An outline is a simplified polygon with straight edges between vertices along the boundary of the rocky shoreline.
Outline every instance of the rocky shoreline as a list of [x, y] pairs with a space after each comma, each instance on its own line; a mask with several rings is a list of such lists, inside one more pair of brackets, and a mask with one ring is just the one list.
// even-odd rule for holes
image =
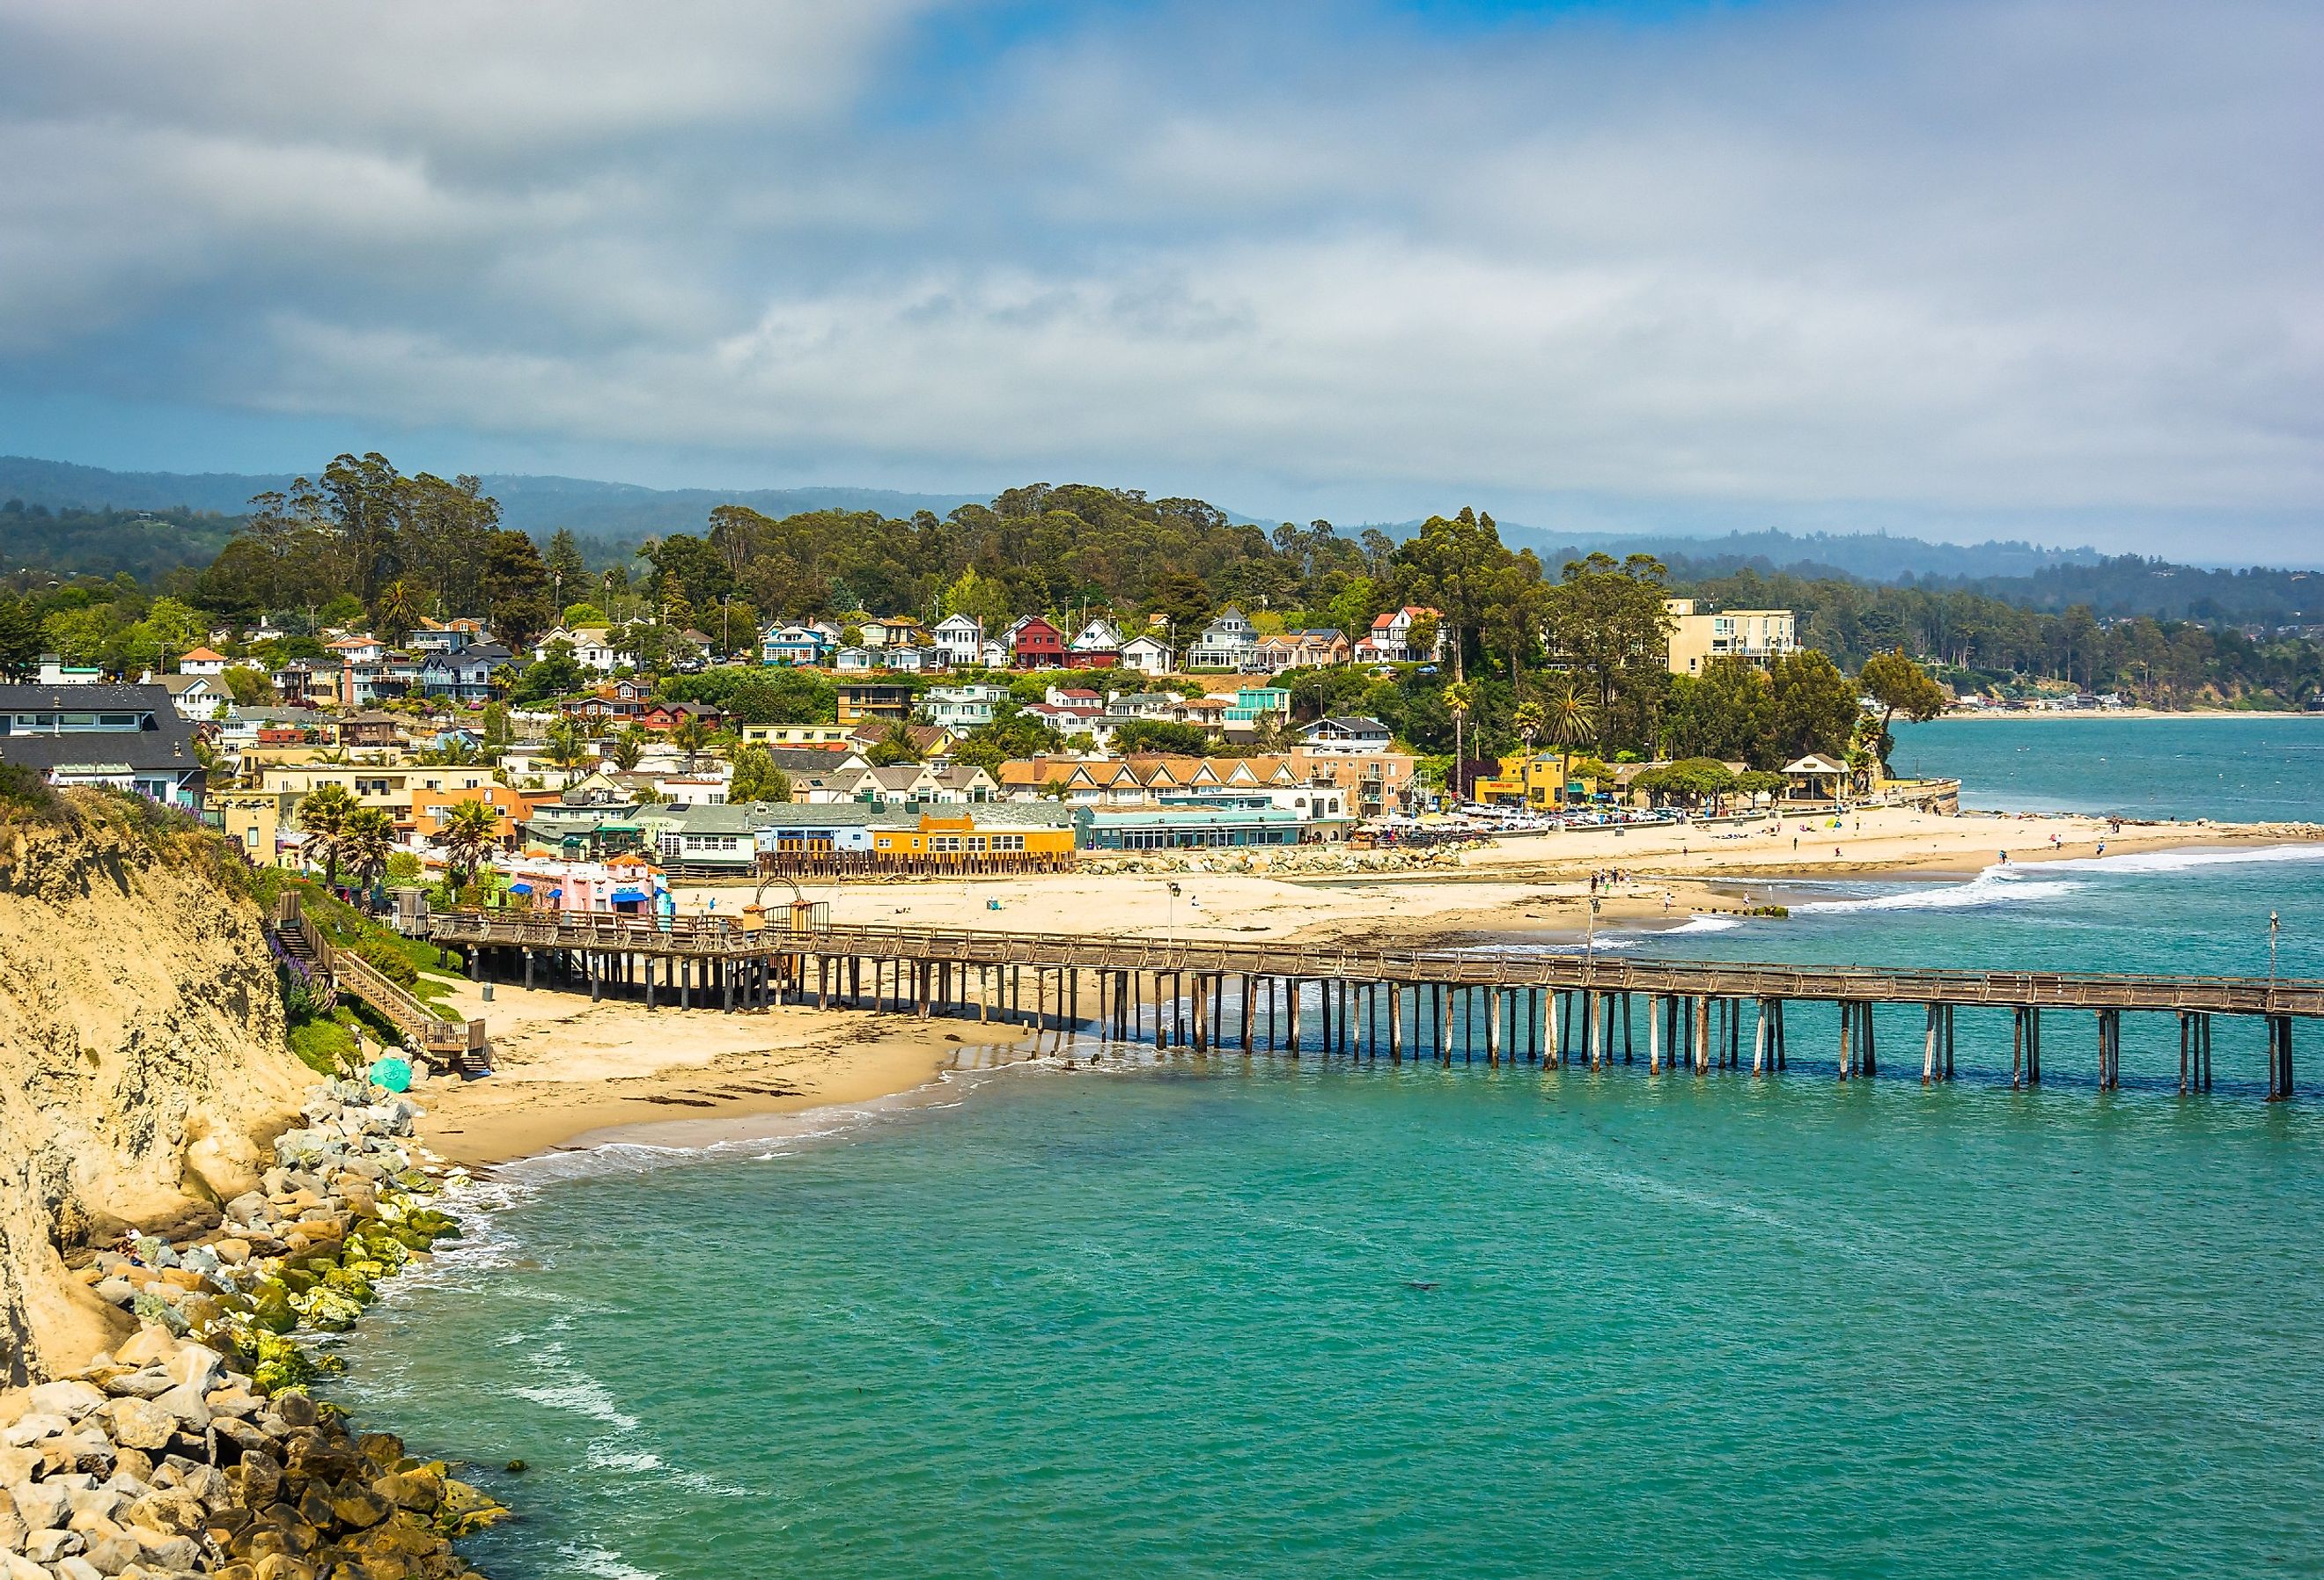
[[161, 1580], [198, 1574], [240, 1580], [450, 1580], [475, 1575], [451, 1543], [506, 1516], [503, 1506], [386, 1433], [355, 1434], [337, 1407], [309, 1398], [307, 1386], [333, 1365], [300, 1337], [350, 1327], [379, 1285], [458, 1227], [438, 1205], [442, 1190], [465, 1179], [410, 1139], [418, 1104], [359, 1081], [320, 1086], [301, 1110], [306, 1123], [275, 1139], [275, 1167], [198, 1234], [169, 1240], [141, 1235], [123, 1249], [88, 1255], [76, 1271], [100, 1296], [141, 1320], [133, 1336], [74, 1375], [33, 1385], [0, 1410], [0, 1580]]

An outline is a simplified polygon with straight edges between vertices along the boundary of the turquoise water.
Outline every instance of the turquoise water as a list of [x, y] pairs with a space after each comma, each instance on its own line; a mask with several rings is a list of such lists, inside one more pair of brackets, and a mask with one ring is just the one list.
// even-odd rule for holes
[[2313, 820], [2324, 813], [2324, 716], [2244, 716], [2127, 720], [2067, 716], [2035, 719], [1956, 719], [1896, 726], [1893, 767], [1907, 774], [1962, 778], [1965, 807], [2015, 810], [2079, 810], [2141, 818], [2233, 821]]
[[[2259, 1102], [2260, 1032], [2221, 1021], [2214, 1094], [2176, 1097], [2176, 1028], [2161, 1017], [2125, 1021], [2124, 1091], [2099, 1094], [2084, 1018], [2052, 1017], [2040, 1093], [2008, 1091], [2006, 1019], [1960, 1012], [1959, 1082], [1921, 1088], [1916, 1013], [1882, 1021], [1883, 1078], [1838, 1084], [1832, 1012], [1794, 1007], [1792, 1069], [1780, 1079], [1269, 1058], [1040, 1065], [959, 1076], [927, 1106], [884, 1107], [707, 1154], [616, 1150], [514, 1170], [471, 1245], [393, 1292], [352, 1341], [343, 1398], [433, 1451], [534, 1468], [486, 1478], [526, 1515], [474, 1548], [498, 1580], [576, 1575], [2310, 1575], [2324, 1573], [2324, 1104], [2317, 1034], [2302, 1026], [2299, 1101]], [[1796, 886], [1793, 918], [1610, 942], [1657, 953], [2265, 973], [2267, 910], [2282, 916], [2281, 970], [2324, 975], [2324, 864], [2303, 850], [2142, 856], [1930, 882]]]

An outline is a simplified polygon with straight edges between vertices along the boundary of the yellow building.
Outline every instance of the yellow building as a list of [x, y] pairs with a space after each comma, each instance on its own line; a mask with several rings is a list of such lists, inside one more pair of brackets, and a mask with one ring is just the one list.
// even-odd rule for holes
[[851, 738], [858, 725], [833, 724], [746, 724], [739, 726], [742, 743], [774, 746], [844, 750], [853, 744]]
[[1545, 809], [1563, 804], [1564, 781], [1561, 756], [1554, 752], [1500, 757], [1499, 773], [1475, 781], [1472, 791], [1475, 799], [1483, 804], [1520, 804], [1535, 809]]
[[286, 864], [278, 847], [278, 836], [290, 827], [290, 797], [277, 791], [242, 789], [218, 790], [213, 787], [205, 797], [206, 812], [213, 816], [225, 837], [240, 847], [250, 861], [258, 865], [295, 864], [295, 858]]
[[924, 811], [914, 819], [875, 823], [871, 830], [874, 861], [973, 866], [983, 864], [1020, 867], [1070, 866], [1075, 846], [1075, 827], [1069, 810], [1055, 804], [964, 803]]
[[1674, 674], [1699, 675], [1709, 660], [1725, 658], [1740, 659], [1764, 670], [1775, 658], [1798, 651], [1794, 616], [1789, 610], [1747, 610], [1698, 611], [1696, 599], [1670, 598], [1664, 601], [1673, 621], [1668, 647], [1668, 670]]

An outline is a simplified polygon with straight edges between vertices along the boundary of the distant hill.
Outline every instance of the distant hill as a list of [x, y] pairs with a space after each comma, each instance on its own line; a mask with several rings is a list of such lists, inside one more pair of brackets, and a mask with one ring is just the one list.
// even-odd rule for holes
[[[1596, 550], [1619, 557], [1633, 552], [1653, 553], [1688, 580], [1729, 575], [1747, 568], [1810, 577], [1837, 576], [1870, 582], [2027, 577], [2059, 566], [2099, 564], [2104, 558], [2095, 548], [2052, 548], [2015, 541], [1963, 545], [1878, 533], [1796, 533], [1771, 529], [1712, 537], [1675, 533], [1557, 532], [1505, 520], [1499, 522], [1502, 541], [1514, 549], [1532, 549], [1554, 575], [1566, 560]], [[1380, 530], [1399, 540], [1411, 536], [1422, 523], [1415, 521], [1381, 524]]]
[[[666, 489], [550, 476], [485, 475], [484, 489], [501, 503], [503, 522], [543, 539], [562, 526], [609, 550], [633, 545], [646, 537], [703, 528], [711, 507], [737, 503], [777, 517], [817, 510], [868, 510], [906, 519], [922, 508], [941, 515], [964, 504], [990, 497], [975, 494], [928, 494], [840, 485], [754, 490]], [[177, 510], [240, 516], [254, 494], [289, 487], [292, 475], [195, 474], [124, 472], [29, 457], [0, 456], [0, 501], [13, 499], [56, 512], [162, 512]], [[185, 562], [205, 563], [216, 549], [205, 534], [208, 552], [189, 552]], [[73, 570], [113, 568], [77, 565], [49, 567]]]

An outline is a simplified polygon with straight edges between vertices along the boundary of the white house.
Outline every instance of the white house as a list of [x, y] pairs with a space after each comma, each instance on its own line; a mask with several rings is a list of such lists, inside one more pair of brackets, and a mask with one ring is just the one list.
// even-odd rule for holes
[[103, 683], [103, 671], [97, 666], [70, 665], [64, 663], [58, 654], [45, 653], [39, 656], [38, 684], [47, 686]]
[[180, 655], [178, 661], [178, 672], [182, 675], [214, 677], [222, 675], [232, 661], [205, 645]]
[[584, 669], [598, 674], [611, 674], [619, 665], [618, 656], [610, 641], [609, 630], [604, 627], [567, 628], [560, 626], [542, 637], [532, 651], [535, 660], [547, 658], [549, 644], [562, 640], [572, 646], [574, 660]]
[[1119, 654], [1123, 645], [1120, 631], [1109, 619], [1100, 616], [1092, 618], [1066, 646], [1069, 653], [1089, 657], [1104, 654]]
[[1172, 669], [1172, 654], [1169, 643], [1160, 635], [1147, 633], [1122, 644], [1120, 651], [1121, 666], [1149, 675], [1168, 674]]
[[1186, 654], [1187, 668], [1239, 670], [1246, 668], [1254, 656], [1258, 639], [1250, 622], [1239, 608], [1231, 605], [1206, 626]]
[[934, 628], [935, 644], [945, 652], [949, 663], [957, 667], [973, 666], [980, 662], [984, 644], [982, 623], [973, 616], [961, 612], [946, 617]]
[[1009, 668], [1010, 649], [1005, 640], [996, 637], [984, 640], [980, 648], [978, 661], [983, 668], [998, 670]]
[[[1359, 662], [1442, 661], [1447, 637], [1439, 611], [1425, 606], [1405, 606], [1395, 612], [1376, 616], [1370, 632], [1354, 645], [1353, 657]], [[1408, 641], [1411, 625], [1423, 617], [1436, 621], [1436, 634], [1427, 653], [1413, 652]]]
[[921, 698], [921, 706], [930, 722], [958, 733], [992, 722], [996, 707], [1010, 695], [1007, 688], [985, 684], [931, 688]]
[[1392, 747], [1392, 735], [1388, 726], [1375, 718], [1357, 716], [1329, 716], [1307, 726], [1301, 733], [1303, 742], [1308, 746], [1339, 753], [1386, 753]]

